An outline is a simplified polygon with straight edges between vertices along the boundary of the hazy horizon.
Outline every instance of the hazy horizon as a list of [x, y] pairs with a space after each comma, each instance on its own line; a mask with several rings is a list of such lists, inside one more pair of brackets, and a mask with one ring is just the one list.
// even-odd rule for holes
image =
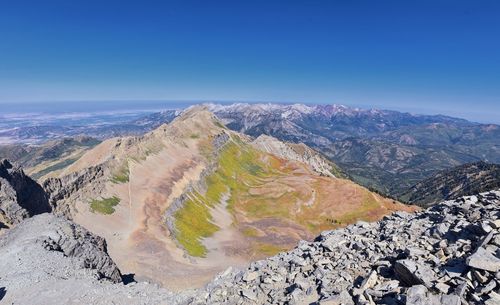
[[496, 1], [420, 1], [411, 3], [403, 1], [306, 1], [235, 1], [165, 1], [146, 4], [130, 1], [55, 1], [46, 2], [32, 1], [13, 2], [2, 5], [0, 12], [0, 100], [1, 104], [35, 101], [59, 101], [106, 100], [275, 101], [321, 104], [329, 103], [463, 117], [475, 121], [500, 123], [500, 39], [500, 3]]
[[430, 109], [424, 109], [416, 107], [386, 107], [382, 105], [369, 105], [342, 103], [311, 103], [296, 101], [289, 102], [283, 101], [244, 101], [194, 100], [175, 101], [169, 100], [110, 100], [78, 101], [48, 101], [5, 103], [0, 103], [0, 115], [29, 113], [34, 115], [38, 113], [53, 114], [85, 113], [90, 114], [109, 113], [149, 113], [172, 109], [182, 109], [192, 105], [208, 103], [223, 104], [243, 103], [256, 104], [293, 104], [316, 105], [343, 105], [354, 108], [388, 110], [403, 112], [419, 115], [441, 115], [465, 119], [472, 122], [487, 124], [500, 124], [500, 117], [493, 115], [491, 120], [487, 120], [473, 113], [464, 114], [456, 111], [442, 112]]

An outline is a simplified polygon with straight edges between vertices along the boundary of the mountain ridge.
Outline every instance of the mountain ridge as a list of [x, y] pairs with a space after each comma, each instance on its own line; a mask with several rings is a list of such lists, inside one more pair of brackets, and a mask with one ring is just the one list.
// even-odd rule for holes
[[[386, 196], [396, 198], [420, 181], [430, 177], [437, 172], [463, 164], [479, 161], [494, 163], [500, 163], [500, 129], [498, 125], [474, 123], [462, 119], [439, 115], [419, 115], [388, 110], [354, 108], [340, 105], [266, 104], [252, 104], [240, 103], [229, 105], [209, 103], [204, 106], [215, 113], [228, 127], [240, 132], [244, 132], [255, 138], [263, 134], [271, 136], [286, 142], [303, 143], [320, 152], [330, 160], [341, 167], [342, 171], [357, 182]], [[105, 127], [111, 130], [126, 130], [131, 126], [141, 126], [143, 132], [170, 121], [179, 115], [180, 111], [171, 111], [154, 113], [127, 123]], [[54, 163], [49, 160], [41, 167], [36, 169], [26, 168], [29, 173], [42, 180], [46, 177], [56, 175], [59, 170], [75, 161], [75, 157], [69, 157], [64, 161]], [[10, 158], [21, 152], [25, 148], [21, 147], [6, 154], [0, 149], [0, 154]]]
[[[49, 178], [46, 186], [61, 213], [68, 213], [74, 221], [108, 240], [109, 249], [120, 268], [137, 276], [180, 287], [188, 285], [200, 285], [217, 272], [231, 264], [238, 266], [252, 259], [262, 258], [293, 246], [297, 240], [311, 238], [322, 229], [347, 225], [358, 219], [375, 220], [394, 210], [409, 210], [414, 209], [376, 194], [348, 180], [326, 175], [319, 175], [314, 168], [321, 172], [330, 162], [320, 158], [316, 152], [298, 144], [283, 144], [299, 161], [258, 149], [257, 145], [251, 137], [230, 130], [220, 123], [217, 117], [201, 105], [186, 110], [171, 122], [141, 136], [108, 139], [89, 150], [78, 160], [61, 171], [59, 179]], [[80, 191], [73, 192], [77, 182], [86, 183], [77, 187]], [[98, 172], [86, 170], [97, 166], [101, 168]], [[62, 211], [62, 207], [68, 207], [69, 211]]]
[[489, 164], [480, 160], [479, 162], [469, 163], [445, 170], [441, 171], [434, 175], [420, 182], [415, 185], [405, 193], [400, 196], [404, 200], [410, 203], [422, 205], [432, 205], [443, 198], [448, 200], [475, 193], [482, 192], [488, 189], [494, 189], [500, 187], [500, 165], [494, 164]]
[[252, 104], [237, 104], [228, 106], [222, 105], [210, 105], [216, 115], [230, 128], [256, 137], [262, 134], [270, 135], [284, 141], [304, 143], [321, 152], [340, 167], [347, 174], [358, 183], [395, 198], [410, 187], [440, 170], [480, 160], [493, 163], [500, 163], [500, 126], [493, 124], [482, 124], [470, 122], [466, 120], [439, 115], [415, 115], [393, 111], [359, 109], [332, 105], [320, 106]]

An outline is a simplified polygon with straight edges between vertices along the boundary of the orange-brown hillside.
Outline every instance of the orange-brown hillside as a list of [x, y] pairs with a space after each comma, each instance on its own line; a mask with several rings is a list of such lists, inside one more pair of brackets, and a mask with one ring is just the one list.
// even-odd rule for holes
[[74, 220], [107, 240], [110, 254], [123, 272], [159, 282], [172, 289], [201, 286], [214, 275], [230, 266], [241, 266], [257, 258], [261, 258], [292, 247], [301, 239], [311, 239], [323, 230], [346, 225], [361, 220], [375, 220], [395, 210], [410, 211], [414, 209], [375, 194], [351, 181], [317, 174], [311, 165], [294, 160], [290, 160], [262, 150], [247, 137], [227, 129], [209, 112], [202, 108], [196, 107], [186, 111], [171, 123], [141, 137], [116, 138], [105, 141], [91, 150], [65, 170], [64, 174], [80, 171], [100, 163], [108, 169], [109, 175], [92, 187], [94, 191], [72, 196], [67, 202], [72, 208]]

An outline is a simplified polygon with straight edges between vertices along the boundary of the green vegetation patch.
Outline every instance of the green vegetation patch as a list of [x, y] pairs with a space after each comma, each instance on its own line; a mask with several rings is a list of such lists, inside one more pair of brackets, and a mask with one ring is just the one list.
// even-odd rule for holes
[[193, 191], [190, 195], [190, 199], [185, 202], [183, 206], [174, 214], [177, 240], [191, 256], [203, 257], [206, 256], [207, 249], [202, 245], [202, 239], [211, 236], [219, 229], [214, 223], [209, 209], [222, 202], [224, 194], [229, 194], [228, 203], [229, 210], [240, 193], [247, 193], [250, 185], [257, 182], [265, 173], [265, 165], [260, 162], [259, 153], [253, 148], [237, 139], [234, 139], [223, 147], [221, 151], [218, 160], [218, 165], [217, 170], [206, 178], [207, 190], [205, 194], [200, 194]]
[[335, 177], [340, 178], [348, 178], [346, 174], [335, 164], [332, 164], [330, 168], [330, 171]]
[[130, 173], [128, 163], [129, 162], [125, 162], [115, 173], [111, 179], [112, 182], [117, 184], [121, 183], [125, 183], [129, 182], [129, 177]]
[[99, 213], [108, 215], [114, 213], [115, 209], [113, 208], [118, 205], [120, 201], [119, 197], [114, 196], [109, 198], [104, 198], [100, 200], [95, 199], [91, 201], [90, 205], [92, 212], [97, 212]]
[[247, 236], [248, 237], [256, 237], [260, 236], [259, 232], [255, 228], [249, 227], [247, 228], [246, 228], [242, 231], [243, 235]]
[[217, 126], [224, 129], [226, 129], [228, 128], [219, 122], [217, 120], [215, 123], [216, 127]]
[[257, 245], [257, 250], [261, 253], [267, 256], [272, 256], [277, 254], [280, 252], [288, 250], [286, 247], [284, 247], [272, 244], [265, 243], [261, 243]]

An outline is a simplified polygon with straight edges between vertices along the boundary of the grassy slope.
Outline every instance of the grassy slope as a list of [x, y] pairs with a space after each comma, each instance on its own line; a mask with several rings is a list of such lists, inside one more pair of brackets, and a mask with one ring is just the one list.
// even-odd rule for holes
[[31, 177], [36, 180], [52, 172], [60, 170], [74, 163], [78, 158], [68, 158], [70, 159], [65, 159], [61, 161], [51, 165], [35, 173], [31, 174]]
[[248, 191], [249, 185], [254, 183], [264, 174], [265, 164], [259, 161], [259, 156], [256, 150], [236, 139], [225, 146], [220, 153], [218, 168], [215, 173], [206, 178], [207, 187], [207, 191], [204, 195], [194, 192], [190, 194], [190, 199], [185, 202], [184, 206], [175, 213], [175, 224], [178, 231], [176, 237], [179, 242], [186, 250], [190, 255], [202, 257], [206, 255], [206, 249], [201, 242], [202, 238], [210, 236], [218, 230], [218, 227], [212, 223], [212, 219], [210, 213], [210, 208], [217, 204], [221, 201], [223, 195], [229, 193], [228, 208], [232, 209], [240, 193], [244, 193]]
[[[233, 224], [248, 239], [256, 253], [271, 255], [283, 250], [283, 245], [278, 243], [273, 238], [273, 230], [280, 230], [288, 228], [314, 234], [360, 220], [373, 220], [387, 212], [369, 191], [346, 180], [325, 178], [308, 174], [287, 162], [272, 155], [264, 153], [241, 141], [236, 136], [224, 146], [220, 153], [216, 172], [206, 178], [207, 190], [206, 194], [190, 193], [190, 199], [174, 214], [177, 231], [176, 239], [191, 256], [205, 257], [207, 251], [202, 242], [203, 238], [211, 236], [219, 229], [212, 221], [210, 209], [219, 203], [224, 195], [228, 195], [227, 208], [233, 216]], [[272, 225], [259, 225], [260, 220], [272, 222]], [[338, 203], [332, 201], [330, 196], [341, 197]], [[354, 198], [346, 192], [357, 194]], [[311, 205], [305, 205], [311, 200], [313, 201]]]

